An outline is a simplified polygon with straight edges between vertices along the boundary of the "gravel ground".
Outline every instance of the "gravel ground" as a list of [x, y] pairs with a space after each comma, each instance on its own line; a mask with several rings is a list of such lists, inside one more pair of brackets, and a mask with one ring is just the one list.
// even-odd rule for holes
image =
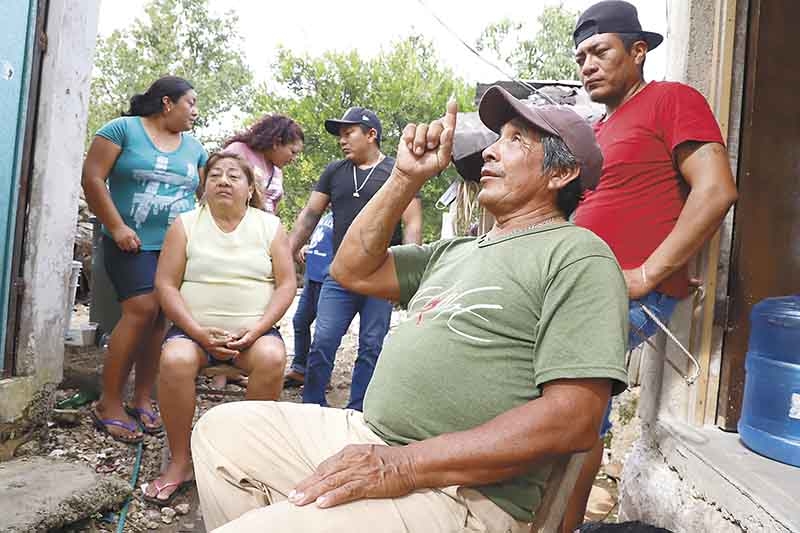
[[[32, 442], [18, 449], [18, 455], [43, 455], [86, 463], [96, 471], [130, 480], [135, 463], [136, 447], [117, 442], [110, 437], [100, 433], [93, 427], [89, 414], [89, 405], [80, 407], [77, 423], [65, 419], [51, 422], [47, 438], [42, 442]], [[192, 487], [175, 498], [170, 507], [160, 508], [141, 500], [141, 484], [157, 477], [166, 459], [167, 444], [165, 436], [149, 436], [145, 437], [139, 476], [129, 510], [125, 526], [125, 532], [161, 531], [166, 532], [205, 531], [197, 509], [196, 490]], [[358, 338], [358, 317], [356, 317], [339, 348], [328, 397], [329, 403], [335, 407], [344, 407], [348, 400], [351, 375], [356, 353]], [[230, 383], [226, 385], [224, 394], [212, 391], [210, 377], [198, 376], [198, 398], [195, 421], [206, 411], [219, 403], [242, 400], [245, 388]], [[103, 516], [95, 516], [64, 529], [63, 532], [116, 531], [118, 513], [109, 513]], [[281, 331], [287, 346], [287, 367], [291, 363], [293, 352], [293, 334], [291, 321], [297, 301], [297, 298], [281, 322]], [[96, 366], [87, 370], [99, 372], [103, 354], [98, 350], [80, 353], [80, 364]], [[73, 314], [71, 327], [75, 328], [88, 322], [88, 307], [78, 303]], [[301, 402], [301, 388], [284, 389], [281, 401]], [[59, 389], [57, 393], [57, 401], [72, 396], [78, 389]], [[392, 320], [393, 327], [397, 322], [399, 314], [395, 313]]]
[[[51, 421], [49, 433], [44, 441], [29, 443], [18, 450], [19, 455], [43, 455], [86, 463], [96, 471], [130, 480], [135, 461], [136, 448], [113, 440], [95, 430], [88, 415], [88, 405], [79, 408], [80, 416], [76, 424], [69, 421]], [[145, 436], [141, 467], [125, 525], [125, 532], [159, 531], [164, 532], [205, 532], [198, 508], [196, 490], [193, 486], [175, 498], [170, 507], [161, 508], [144, 502], [141, 498], [141, 484], [156, 477], [166, 460], [167, 439], [163, 436]], [[339, 349], [328, 395], [329, 403], [335, 407], [342, 407], [347, 403], [351, 376], [357, 345], [358, 321], [356, 316]], [[587, 514], [593, 520], [615, 521], [617, 492], [615, 479], [602, 472], [597, 478]], [[245, 389], [234, 384], [226, 385], [225, 394], [210, 391], [210, 377], [198, 376], [198, 403], [195, 420], [210, 408], [222, 402], [240, 401]], [[117, 531], [118, 510], [102, 516], [98, 515], [61, 530], [65, 532], [86, 532]], [[297, 299], [280, 324], [289, 355], [287, 365], [291, 363], [293, 348], [293, 335], [291, 321]], [[72, 327], [88, 322], [88, 309], [79, 303], [73, 315]], [[285, 389], [280, 397], [282, 401], [301, 402], [300, 389]], [[57, 390], [58, 400], [75, 394], [76, 389]], [[102, 363], [102, 352], [82, 360]], [[392, 316], [392, 330], [401, 316], [398, 311]]]

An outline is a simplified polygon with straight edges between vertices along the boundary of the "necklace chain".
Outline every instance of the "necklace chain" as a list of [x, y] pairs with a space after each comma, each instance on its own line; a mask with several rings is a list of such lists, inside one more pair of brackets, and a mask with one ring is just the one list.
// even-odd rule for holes
[[556, 215], [521, 228], [516, 229], [500, 235], [489, 236], [491, 232], [486, 234], [487, 240], [494, 240], [507, 237], [526, 232], [532, 229], [554, 223], [563, 221], [563, 217]]
[[353, 173], [354, 191], [352, 196], [356, 198], [360, 197], [359, 191], [362, 190], [379, 164], [381, 163], [384, 158], [383, 154], [380, 154], [378, 161], [371, 168], [371, 169], [362, 183], [360, 187], [359, 185], [358, 187], [357, 178], [356, 164], [353, 165]]

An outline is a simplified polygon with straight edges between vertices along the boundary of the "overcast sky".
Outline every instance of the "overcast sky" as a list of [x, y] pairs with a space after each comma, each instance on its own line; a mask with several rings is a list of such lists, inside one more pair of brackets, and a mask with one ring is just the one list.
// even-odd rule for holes
[[[484, 26], [507, 17], [519, 22], [534, 21], [545, 6], [561, 4], [568, 8], [582, 11], [595, 0], [489, 0], [483, 3], [472, 0], [292, 0], [285, 1], [245, 0], [210, 0], [211, 11], [217, 13], [232, 10], [239, 16], [239, 24], [245, 55], [257, 79], [262, 80], [268, 76], [276, 47], [281, 44], [296, 52], [306, 52], [317, 55], [327, 50], [348, 51], [356, 48], [361, 55], [369, 56], [388, 46], [390, 42], [413, 33], [421, 33], [432, 41], [441, 59], [466, 80], [486, 82], [504, 79], [502, 75], [479, 60], [432, 17], [429, 10], [433, 11], [466, 42], [474, 44]], [[106, 36], [115, 29], [127, 26], [136, 18], [142, 16], [145, 0], [100, 0], [99, 33]], [[666, 0], [632, 0], [638, 11], [644, 29], [665, 34], [667, 25]], [[647, 55], [646, 79], [659, 80], [664, 78], [666, 44]]]

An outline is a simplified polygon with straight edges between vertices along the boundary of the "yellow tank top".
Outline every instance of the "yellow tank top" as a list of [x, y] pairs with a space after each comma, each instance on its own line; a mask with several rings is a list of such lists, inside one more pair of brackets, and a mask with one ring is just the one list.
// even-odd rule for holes
[[276, 216], [249, 206], [243, 218], [233, 231], [226, 233], [218, 227], [206, 205], [180, 215], [187, 238], [186, 253], [187, 258], [184, 276], [180, 291], [195, 320], [203, 327], [220, 327], [232, 332], [238, 329], [251, 326], [261, 318], [269, 302], [274, 289], [274, 281], [270, 251], [270, 245], [280, 224]]

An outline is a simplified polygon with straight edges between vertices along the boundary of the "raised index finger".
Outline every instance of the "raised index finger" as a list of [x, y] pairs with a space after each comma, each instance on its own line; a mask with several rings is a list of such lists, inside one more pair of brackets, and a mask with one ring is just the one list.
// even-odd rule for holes
[[456, 123], [456, 119], [458, 111], [458, 102], [453, 98], [447, 102], [446, 111], [445, 115], [442, 120], [445, 129], [455, 129]]

